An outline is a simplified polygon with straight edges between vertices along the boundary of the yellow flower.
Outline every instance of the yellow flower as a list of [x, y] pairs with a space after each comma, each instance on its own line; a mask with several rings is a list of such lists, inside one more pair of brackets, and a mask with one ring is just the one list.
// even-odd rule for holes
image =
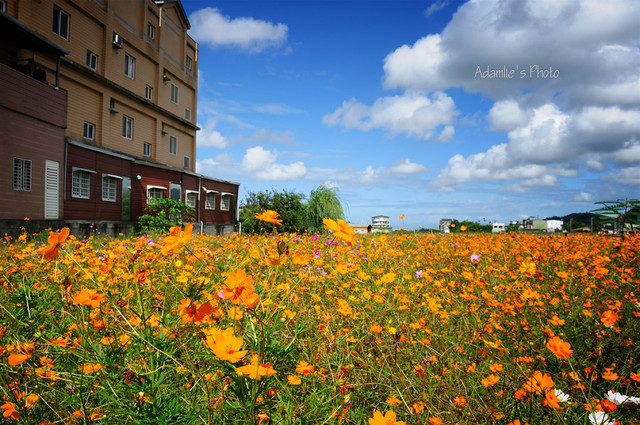
[[267, 364], [263, 364], [259, 363], [259, 359], [257, 355], [252, 355], [251, 363], [245, 366], [235, 368], [236, 373], [241, 376], [248, 375], [249, 378], [259, 380], [263, 376], [272, 376], [278, 372], [272, 367], [271, 363]]
[[337, 222], [331, 219], [323, 218], [324, 228], [332, 231], [335, 236], [347, 242], [350, 242], [355, 231], [346, 221], [339, 218]]
[[406, 425], [405, 421], [396, 421], [396, 413], [393, 411], [387, 411], [384, 415], [379, 411], [374, 411], [373, 417], [368, 419], [369, 425]]
[[210, 348], [217, 357], [221, 360], [226, 360], [232, 363], [235, 363], [241, 360], [247, 352], [246, 350], [240, 352], [240, 349], [244, 343], [243, 339], [234, 335], [234, 329], [230, 327], [223, 331], [218, 331], [214, 330], [211, 334], [206, 337], [205, 341], [205, 345]]
[[271, 210], [264, 210], [263, 213], [258, 214], [258, 213], [255, 214], [255, 218], [262, 221], [275, 224], [275, 225], [279, 225], [282, 224], [282, 219], [278, 219], [279, 215], [280, 214], [276, 212]]

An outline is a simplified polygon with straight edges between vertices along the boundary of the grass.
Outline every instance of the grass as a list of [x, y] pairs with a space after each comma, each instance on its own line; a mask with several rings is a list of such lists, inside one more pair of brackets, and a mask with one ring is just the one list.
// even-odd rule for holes
[[[6, 239], [0, 250], [0, 376], [2, 424], [219, 424], [377, 424], [387, 411], [386, 423], [429, 424], [590, 424], [597, 413], [625, 424], [640, 423], [640, 363], [638, 345], [640, 326], [638, 236], [623, 241], [592, 235], [459, 234], [455, 235], [405, 234], [355, 236], [351, 245], [328, 236], [271, 235], [267, 236], [194, 237], [176, 230], [170, 235], [124, 239], [59, 237], [44, 241], [49, 235], [24, 235], [18, 240]], [[561, 348], [548, 348], [553, 337]]]

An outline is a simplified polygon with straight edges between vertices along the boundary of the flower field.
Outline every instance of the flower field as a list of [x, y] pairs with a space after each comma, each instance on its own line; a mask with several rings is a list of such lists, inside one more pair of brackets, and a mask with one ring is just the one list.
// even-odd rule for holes
[[83, 241], [63, 232], [6, 239], [0, 249], [0, 400], [3, 424], [373, 424], [615, 424], [640, 424], [640, 279], [639, 238], [632, 235], [622, 240], [592, 235], [461, 234], [452, 235], [426, 234], [352, 235], [342, 223], [331, 222], [332, 234], [317, 236], [284, 235], [212, 237], [191, 235], [191, 229], [174, 228], [167, 236], [107, 239], [96, 235]]

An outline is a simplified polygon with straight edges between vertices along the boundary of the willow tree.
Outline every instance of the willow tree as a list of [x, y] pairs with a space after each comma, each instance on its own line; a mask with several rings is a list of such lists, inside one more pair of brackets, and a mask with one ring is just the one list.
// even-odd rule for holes
[[305, 222], [308, 233], [319, 233], [324, 231], [323, 218], [329, 218], [335, 220], [340, 219], [344, 219], [344, 212], [336, 189], [321, 185], [311, 191], [309, 200], [307, 204], [306, 213], [306, 218]]

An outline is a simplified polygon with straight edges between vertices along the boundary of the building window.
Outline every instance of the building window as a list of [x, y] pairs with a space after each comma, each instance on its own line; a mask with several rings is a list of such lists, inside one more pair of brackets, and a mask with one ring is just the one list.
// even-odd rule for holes
[[205, 209], [210, 210], [215, 210], [216, 195], [215, 192], [207, 192], [206, 194], [205, 205]]
[[143, 155], [146, 157], [151, 157], [152, 146], [150, 143], [146, 143], [145, 141], [143, 149]]
[[88, 50], [86, 56], [86, 66], [95, 71], [97, 71], [98, 56], [94, 53]]
[[18, 158], [14, 158], [13, 167], [13, 190], [31, 191], [31, 160], [24, 159]]
[[78, 198], [89, 199], [90, 197], [90, 173], [86, 171], [80, 170], [74, 170], [72, 173], [72, 197]]
[[153, 101], [153, 89], [151, 86], [147, 85], [145, 89], [145, 95], [146, 99]]
[[6, 4], [4, 0], [0, 0], [0, 11], [5, 12], [6, 12]]
[[155, 39], [155, 36], [156, 30], [155, 26], [150, 23], [148, 23], [147, 30], [147, 35], [151, 40]]
[[171, 102], [175, 103], [176, 104], [178, 103], [179, 91], [179, 90], [178, 86], [172, 83], [171, 84], [171, 89], [170, 98]]
[[224, 211], [229, 211], [231, 202], [231, 195], [225, 194], [221, 196], [221, 202], [220, 209]]
[[183, 161], [183, 165], [185, 169], [189, 169], [190, 167], [190, 157], [188, 156], [184, 156]]
[[129, 55], [130, 54], [125, 54], [125, 62], [124, 71], [127, 76], [133, 79], [135, 78], [135, 58]]
[[190, 56], [186, 56], [186, 68], [190, 70], [192, 69], [192, 58]]
[[123, 117], [122, 136], [127, 139], [132, 139], [133, 125], [133, 119], [125, 115], [123, 115]]
[[66, 40], [69, 40], [70, 15], [58, 7], [53, 7], [53, 26], [52, 28], [54, 33]]
[[175, 155], [177, 154], [177, 137], [172, 135], [170, 136], [169, 137], [169, 153]]
[[164, 188], [156, 187], [150, 187], [152, 188], [148, 188], [147, 195], [147, 201], [149, 202], [154, 199], [160, 199], [164, 198]]
[[197, 195], [197, 193], [193, 192], [187, 192], [185, 198], [187, 207], [188, 206], [194, 208], [196, 207]]
[[102, 183], [102, 201], [108, 201], [115, 202], [117, 194], [117, 182], [116, 178], [108, 176], [103, 176]]
[[186, 108], [185, 111], [185, 119], [189, 121], [191, 121], [191, 110], [188, 108]]
[[94, 140], [95, 138], [95, 124], [91, 123], [85, 121], [84, 124], [83, 134], [83, 138], [90, 140]]

